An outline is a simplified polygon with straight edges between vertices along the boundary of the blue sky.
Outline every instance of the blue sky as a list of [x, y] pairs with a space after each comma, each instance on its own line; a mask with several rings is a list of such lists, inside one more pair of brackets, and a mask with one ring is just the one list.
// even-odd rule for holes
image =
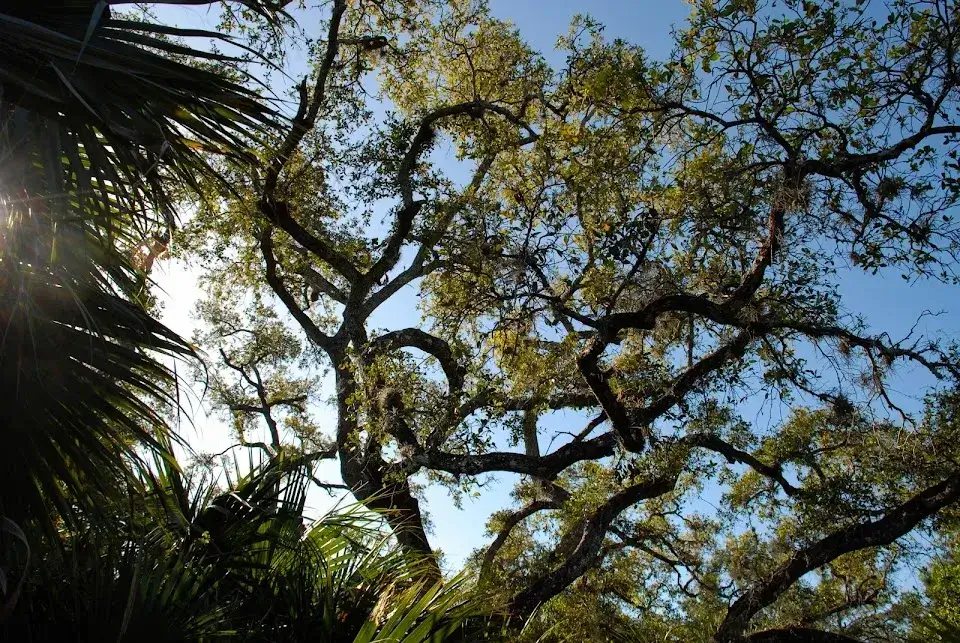
[[[574, 14], [585, 11], [606, 26], [606, 34], [641, 44], [654, 59], [665, 56], [671, 48], [670, 29], [687, 15], [689, 6], [679, 0], [602, 0], [589, 3], [573, 0], [490, 0], [494, 15], [513, 21], [530, 44], [545, 54], [550, 62], [559, 65], [563, 62], [552, 50], [558, 36], [566, 32]], [[925, 319], [917, 329], [926, 335], [960, 338], [959, 312], [955, 288], [931, 283], [906, 283], [895, 274], [869, 278], [856, 271], [842, 271], [841, 290], [848, 310], [862, 313], [871, 327], [888, 331], [896, 339], [908, 333], [922, 311], [945, 311], [945, 315]], [[491, 512], [509, 506], [509, 490], [516, 477], [502, 476], [482, 491], [480, 498], [465, 498], [462, 511], [456, 509], [444, 490], [427, 491], [427, 509], [434, 525], [431, 543], [444, 551], [448, 568], [458, 568], [470, 551], [490, 540], [483, 536], [484, 523]], [[166, 320], [177, 331], [189, 335], [194, 325], [189, 314], [198, 293], [195, 286], [196, 269], [168, 263], [157, 276], [159, 284], [165, 292]], [[218, 451], [230, 444], [228, 427], [199, 411], [195, 417], [196, 428], [185, 428], [185, 437], [202, 452]], [[373, 326], [396, 328], [419, 322], [411, 289], [407, 294], [383, 307], [372, 321]], [[161, 7], [161, 20], [212, 27], [216, 24], [216, 15], [203, 7], [180, 9]], [[932, 382], [928, 376], [913, 369], [894, 379], [894, 387], [907, 395], [915, 395]], [[585, 422], [577, 413], [550, 419], [548, 429], [562, 428], [576, 432]], [[318, 493], [310, 499], [317, 509], [323, 509], [330, 501]], [[304, 24], [309, 32], [316, 32], [320, 25], [306, 14]], [[321, 418], [334, 422], [328, 411], [321, 411]], [[335, 466], [324, 471], [334, 474]]]

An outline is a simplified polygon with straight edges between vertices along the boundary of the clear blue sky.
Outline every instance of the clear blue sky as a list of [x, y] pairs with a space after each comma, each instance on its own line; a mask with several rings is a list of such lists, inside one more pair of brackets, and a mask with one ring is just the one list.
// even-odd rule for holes
[[[543, 52], [552, 63], [562, 64], [552, 50], [558, 36], [565, 33], [575, 13], [587, 12], [606, 26], [608, 37], [619, 37], [643, 45], [651, 56], [658, 58], [667, 54], [671, 47], [670, 28], [684, 19], [690, 7], [679, 0], [602, 0], [590, 3], [574, 0], [490, 0], [495, 16], [512, 20], [530, 44]], [[859, 311], [873, 327], [888, 331], [895, 339], [907, 333], [923, 310], [947, 311], [943, 316], [926, 320], [918, 329], [928, 335], [959, 337], [958, 315], [960, 311], [955, 288], [929, 283], [908, 284], [894, 275], [883, 278], [866, 277], [856, 271], [843, 275], [841, 288], [848, 310]], [[449, 568], [457, 568], [471, 551], [489, 540], [483, 536], [483, 525], [491, 512], [509, 506], [509, 492], [514, 476], [503, 476], [483, 490], [480, 499], [465, 499], [462, 512], [457, 510], [443, 490], [434, 489], [427, 492], [427, 508], [435, 527], [430, 541], [445, 552]], [[188, 334], [193, 325], [187, 314], [197, 293], [193, 285], [194, 271], [170, 265], [159, 277], [160, 284], [167, 292], [167, 320], [176, 330]], [[372, 325], [395, 328], [420, 322], [412, 293], [385, 306], [372, 321]], [[201, 413], [197, 417], [197, 433], [187, 429], [187, 438], [196, 441], [202, 451], [214, 451], [218, 445], [228, 444], [226, 427]], [[201, 7], [182, 9], [161, 7], [159, 14], [162, 20], [213, 27], [216, 15]], [[908, 395], [914, 395], [931, 382], [928, 376], [908, 370], [894, 386]], [[577, 431], [583, 425], [577, 413], [550, 420], [552, 424]], [[307, 15], [303, 25], [312, 33], [317, 33], [319, 22]], [[322, 506], [326, 503], [319, 497], [315, 505]]]

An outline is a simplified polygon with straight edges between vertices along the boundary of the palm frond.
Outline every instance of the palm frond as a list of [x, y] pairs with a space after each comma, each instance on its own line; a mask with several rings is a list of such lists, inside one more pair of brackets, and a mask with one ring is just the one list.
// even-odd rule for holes
[[170, 43], [159, 36], [194, 34], [132, 21], [112, 21], [108, 3], [94, 1], [40, 2], [6, 4], [0, 15], [0, 378], [7, 394], [0, 424], [0, 482], [5, 486], [0, 511], [21, 525], [33, 518], [48, 525], [53, 514], [74, 522], [79, 508], [94, 513], [100, 500], [139, 485], [143, 447], [170, 457], [162, 408], [176, 403], [174, 374], [163, 361], [192, 353], [186, 343], [150, 316], [142, 304], [145, 276], [139, 257], [145, 240], [173, 223], [173, 206], [184, 186], [199, 188], [199, 182], [214, 172], [206, 161], [206, 150], [251, 160], [248, 143], [273, 125], [273, 113], [257, 95], [236, 82], [226, 69], [201, 65], [230, 63], [223, 56]]
[[[18, 111], [38, 115], [62, 127], [59, 150], [66, 167], [64, 190], [84, 197], [84, 209], [113, 217], [119, 213], [149, 218], [149, 208], [168, 219], [173, 217], [169, 181], [199, 189], [199, 179], [212, 173], [204, 154], [212, 152], [252, 161], [251, 141], [275, 126], [275, 114], [254, 92], [235, 81], [231, 57], [181, 45], [159, 36], [198, 37], [198, 31], [159, 26], [134, 20], [112, 20], [109, 6], [95, 1], [67, 3], [30, 2], [0, 13], [0, 103], [3, 107], [0, 122], [10, 122]], [[21, 153], [20, 141], [14, 140], [1, 154]], [[225, 38], [212, 32], [203, 32], [204, 37]]]
[[100, 530], [93, 529], [72, 537], [63, 549], [49, 549], [39, 570], [34, 574], [28, 594], [29, 604], [16, 611], [13, 618], [0, 628], [7, 640], [197, 641], [206, 636], [228, 633], [222, 628], [231, 603], [217, 592], [216, 569], [195, 563], [186, 552], [145, 547]]
[[[188, 355], [191, 350], [182, 340], [136, 305], [86, 279], [25, 260], [17, 245], [41, 245], [43, 237], [38, 234], [24, 240], [23, 228], [5, 230], [0, 258], [0, 378], [6, 394], [0, 429], [4, 447], [0, 455], [0, 484], [5, 485], [0, 511], [17, 521], [46, 514], [51, 501], [69, 515], [72, 504], [93, 489], [106, 493], [127, 487], [129, 466], [140, 462], [138, 445], [161, 449], [160, 438], [167, 426], [152, 404], [173, 403], [168, 386], [173, 374], [155, 355]], [[69, 254], [72, 246], [67, 240], [59, 255]], [[61, 224], [59, 231], [68, 231], [70, 226]], [[64, 261], [61, 266], [77, 265], [72, 261]]]
[[[397, 548], [381, 517], [358, 505], [342, 507], [307, 526], [303, 522], [301, 494], [309, 480], [309, 464], [293, 461], [268, 461], [217, 493], [206, 484], [192, 490], [172, 463], [144, 483], [145, 497], [115, 508], [131, 512], [118, 523], [127, 526], [120, 533], [95, 523], [66, 537], [62, 547], [45, 547], [25, 596], [9, 622], [0, 624], [0, 635], [15, 640], [61, 640], [68, 633], [80, 633], [91, 640], [198, 640], [220, 636], [239, 641], [408, 642], [480, 640], [481, 633], [495, 632], [501, 620], [486, 597], [478, 593], [464, 576], [445, 582], [424, 581], [423, 562], [412, 559]], [[176, 505], [189, 509], [179, 522], [149, 521]], [[186, 501], [155, 501], [160, 488], [168, 495], [180, 493]]]

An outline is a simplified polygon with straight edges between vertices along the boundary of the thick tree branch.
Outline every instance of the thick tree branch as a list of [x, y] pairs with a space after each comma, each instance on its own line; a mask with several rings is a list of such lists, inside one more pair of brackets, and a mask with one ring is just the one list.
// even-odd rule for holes
[[345, 0], [334, 0], [328, 26], [326, 48], [319, 65], [311, 97], [308, 91], [306, 78], [299, 86], [300, 99], [297, 113], [293, 118], [291, 128], [271, 159], [264, 181], [264, 196], [270, 201], [275, 192], [279, 176], [291, 156], [305, 136], [315, 124], [319, 111], [325, 100], [327, 81], [337, 56], [339, 45], [339, 33], [342, 20], [348, 4]]
[[305, 266], [299, 273], [310, 287], [317, 291], [326, 295], [338, 303], [345, 304], [348, 298], [347, 294], [327, 279], [315, 269], [309, 266]]
[[744, 639], [745, 643], [862, 643], [861, 641], [836, 633], [800, 627], [792, 628], [768, 630], [752, 634]]
[[277, 273], [277, 262], [273, 249], [272, 228], [266, 227], [260, 235], [260, 247], [265, 263], [265, 275], [267, 282], [275, 293], [309, 338], [315, 345], [329, 352], [333, 346], [333, 339], [322, 331], [298, 304]]
[[490, 112], [498, 114], [527, 131], [532, 136], [537, 136], [529, 126], [509, 109], [491, 102], [477, 100], [438, 108], [428, 113], [422, 118], [416, 134], [407, 152], [401, 160], [398, 170], [398, 182], [402, 202], [383, 253], [364, 277], [368, 284], [375, 283], [395, 266], [400, 256], [400, 252], [412, 228], [414, 220], [422, 206], [422, 202], [414, 200], [413, 191], [413, 174], [420, 157], [434, 139], [436, 123], [445, 118], [464, 115], [479, 119], [484, 113]]
[[386, 333], [372, 340], [368, 345], [368, 349], [375, 354], [395, 351], [401, 348], [416, 348], [436, 358], [442, 369], [448, 382], [449, 391], [451, 398], [458, 396], [463, 387], [466, 371], [458, 362], [448, 342], [418, 328], [407, 328]]
[[558, 551], [570, 553], [560, 565], [534, 581], [510, 600], [509, 609], [512, 615], [522, 620], [528, 618], [538, 606], [561, 592], [582, 575], [595, 563], [610, 525], [623, 511], [642, 500], [659, 497], [673, 490], [679, 477], [681, 466], [661, 476], [632, 485], [616, 493], [596, 510], [584, 518], [580, 525], [570, 530], [557, 547]]
[[394, 278], [370, 296], [363, 306], [361, 315], [364, 319], [402, 288], [420, 277], [424, 276], [441, 264], [437, 262], [427, 263], [431, 253], [456, 216], [479, 190], [493, 162], [495, 155], [489, 155], [478, 164], [471, 181], [460, 196], [444, 208], [439, 221], [433, 229], [423, 235], [418, 251], [410, 265]]
[[[443, 426], [451, 426], [455, 424], [467, 370], [460, 364], [449, 345], [446, 341], [417, 328], [408, 328], [389, 332], [374, 339], [368, 344], [368, 348], [373, 354], [391, 352], [403, 348], [416, 348], [434, 357], [439, 363], [447, 380], [448, 390], [447, 408]], [[428, 449], [439, 446], [436, 442], [442, 439], [441, 433], [428, 437]]]
[[722, 454], [731, 463], [743, 463], [750, 467], [758, 473], [778, 483], [785, 493], [789, 496], [798, 495], [802, 491], [790, 483], [783, 475], [782, 468], [778, 465], [769, 465], [764, 463], [751, 454], [736, 448], [714, 434], [691, 434], [684, 438], [689, 444]]
[[[675, 293], [656, 298], [637, 311], [613, 313], [591, 325], [603, 332], [602, 338], [614, 338], [620, 331], [628, 328], [653, 330], [659, 318], [667, 312], [691, 313], [725, 325], [744, 325], [739, 313], [760, 287], [765, 274], [781, 244], [784, 212], [783, 205], [772, 209], [768, 219], [767, 236], [750, 269], [742, 276], [740, 285], [722, 302], [718, 303], [704, 296], [684, 293]], [[794, 170], [784, 181], [785, 189], [799, 189], [793, 184], [800, 180]]]
[[559, 508], [558, 504], [551, 500], [538, 500], [512, 513], [503, 521], [503, 525], [494, 540], [484, 553], [480, 574], [481, 578], [487, 578], [497, 555], [514, 528], [527, 518], [541, 511]]
[[602, 331], [589, 341], [576, 362], [580, 372], [587, 384], [593, 392], [600, 407], [610, 421], [613, 429], [620, 438], [628, 451], [641, 452], [644, 448], [647, 435], [644, 427], [636, 427], [628, 411], [611, 388], [608, 374], [601, 370], [599, 360], [609, 342], [609, 333]]
[[327, 80], [336, 60], [339, 44], [339, 29], [348, 4], [345, 0], [334, 0], [328, 29], [326, 48], [319, 65], [312, 93], [308, 90], [306, 78], [299, 86], [299, 101], [298, 110], [291, 123], [291, 128], [276, 150], [267, 167], [259, 202], [260, 211], [267, 220], [284, 230], [298, 243], [339, 272], [350, 282], [359, 281], [360, 273], [349, 259], [320, 238], [312, 234], [291, 216], [289, 204], [277, 198], [277, 189], [279, 178], [289, 160], [306, 135], [314, 126], [320, 110], [325, 101]]
[[312, 253], [342, 275], [346, 279], [354, 285], [361, 280], [361, 273], [346, 255], [336, 250], [320, 238], [312, 234], [290, 215], [288, 203], [282, 201], [276, 202], [271, 197], [264, 196], [260, 209], [267, 220], [284, 230], [301, 246]]
[[413, 455], [408, 461], [408, 473], [412, 474], [421, 468], [427, 468], [456, 475], [476, 475], [494, 471], [511, 472], [543, 479], [552, 479], [560, 472], [577, 462], [599, 459], [613, 455], [617, 438], [611, 433], [606, 433], [595, 438], [566, 444], [550, 454], [538, 457], [532, 457], [525, 454], [506, 452], [496, 452], [474, 455], [454, 454], [437, 451], [422, 452]]
[[703, 378], [744, 354], [754, 335], [748, 331], [742, 331], [731, 340], [707, 355], [677, 376], [663, 391], [661, 395], [642, 408], [630, 409], [623, 405], [611, 389], [606, 376], [600, 372], [597, 362], [597, 348], [604, 340], [589, 343], [578, 363], [585, 379], [594, 391], [601, 406], [624, 445], [629, 451], [642, 451], [652, 423], [685, 397]]
[[708, 375], [718, 370], [727, 364], [742, 357], [754, 337], [753, 333], [746, 331], [741, 331], [729, 341], [703, 357], [676, 377], [658, 398], [646, 406], [633, 413], [634, 421], [643, 426], [648, 425], [658, 418], [680, 401]]
[[[456, 475], [474, 475], [491, 471], [504, 471], [530, 475], [536, 478], [549, 479], [573, 464], [584, 460], [602, 458], [613, 454], [617, 438], [615, 433], [607, 433], [589, 440], [576, 440], [561, 447], [556, 451], [540, 457], [533, 457], [528, 454], [499, 452], [475, 455], [452, 454], [434, 450], [416, 454], [410, 460], [411, 472], [423, 467], [447, 472]], [[637, 422], [647, 426], [673, 406], [707, 375], [743, 354], [753, 336], [749, 331], [743, 331], [732, 340], [704, 357], [665, 386], [662, 394], [647, 406], [629, 410], [617, 400], [617, 405], [628, 419], [628, 427]], [[727, 449], [721, 445], [718, 437], [716, 443], [708, 437], [698, 437], [702, 444], [691, 442], [691, 446], [725, 448], [724, 455], [746, 458], [741, 462], [754, 464], [765, 470], [772, 471], [748, 454]], [[589, 396], [575, 395], [570, 399], [558, 398], [555, 402], [563, 402], [555, 408], [569, 408], [574, 401], [590, 407]], [[538, 405], [532, 400], [527, 404], [518, 403], [516, 410], [528, 410]], [[482, 408], [488, 401], [473, 401], [471, 408]]]
[[875, 521], [859, 523], [838, 531], [796, 552], [770, 576], [753, 587], [740, 597], [730, 608], [714, 639], [718, 643], [732, 643], [740, 638], [755, 614], [772, 603], [802, 576], [847, 553], [867, 548], [888, 545], [909, 532], [921, 522], [943, 508], [960, 500], [960, 471], [943, 481], [920, 492], [905, 502], [889, 511], [881, 518]]
[[[750, 337], [741, 335], [727, 346], [712, 353], [678, 379], [674, 389], [634, 416], [623, 406], [610, 386], [607, 375], [599, 368], [599, 361], [606, 348], [622, 329], [629, 328], [652, 330], [660, 316], [668, 312], [689, 312], [733, 322], [738, 319], [737, 313], [749, 302], [762, 283], [766, 271], [780, 246], [785, 205], [777, 204], [770, 212], [766, 239], [749, 271], [743, 275], [740, 284], [721, 305], [701, 296], [681, 294], [662, 296], [652, 301], [639, 311], [609, 315], [596, 323], [597, 333], [588, 343], [578, 359], [578, 368], [627, 449], [636, 452], [642, 451], [649, 436], [648, 424], [678, 401], [701, 376], [717, 368], [730, 358], [741, 356], [749, 342]], [[798, 189], [793, 184], [800, 180], [795, 169], [791, 169], [784, 180], [785, 188]]]
[[846, 154], [834, 159], [809, 159], [804, 164], [804, 171], [832, 178], [841, 178], [850, 173], [861, 172], [873, 168], [882, 163], [895, 160], [905, 153], [917, 147], [927, 139], [936, 136], [947, 136], [960, 134], [960, 126], [952, 125], [934, 126], [936, 114], [932, 112], [919, 131], [883, 149], [864, 154]]
[[[727, 311], [738, 311], [751, 300], [763, 282], [767, 269], [772, 263], [781, 245], [781, 238], [783, 233], [784, 217], [787, 205], [783, 203], [777, 203], [771, 209], [768, 219], [767, 236], [749, 271], [744, 274], [739, 285], [729, 296], [723, 305]], [[803, 178], [792, 166], [787, 168], [781, 187], [782, 195], [778, 198], [784, 202], [796, 198], [800, 191]]]
[[[439, 576], [440, 572], [425, 532], [418, 500], [412, 494], [406, 473], [385, 462], [376, 444], [369, 441], [365, 446], [361, 443], [357, 414], [354, 406], [358, 390], [354, 369], [341, 345], [336, 343], [331, 352], [336, 374], [335, 384], [338, 416], [337, 443], [342, 479], [356, 498], [372, 510], [379, 512], [385, 517], [400, 545], [407, 551], [422, 557], [429, 562], [430, 574]], [[402, 442], [411, 440], [410, 434], [397, 438]], [[397, 400], [384, 400], [388, 407]]]

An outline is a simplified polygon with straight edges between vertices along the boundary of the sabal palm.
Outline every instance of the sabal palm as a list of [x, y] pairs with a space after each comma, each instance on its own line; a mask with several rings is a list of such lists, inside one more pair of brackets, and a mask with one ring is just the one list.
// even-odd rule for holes
[[[473, 640], [493, 632], [492, 610], [459, 579], [445, 584], [421, 582], [421, 564], [390, 545], [380, 519], [356, 507], [339, 510], [304, 528], [302, 512], [309, 475], [304, 463], [274, 460], [259, 468], [226, 491], [213, 493], [209, 487], [190, 490], [175, 469], [159, 464], [158, 474], [146, 482], [149, 492], [127, 506], [129, 534], [90, 529], [68, 540], [64, 551], [51, 549], [43, 554], [43, 572], [4, 632], [11, 640], [195, 641], [224, 637], [240, 641], [303, 641], [356, 643]], [[175, 506], [184, 507], [185, 513], [169, 511]]]
[[0, 414], [0, 513], [19, 524], [53, 515], [72, 521], [78, 509], [95, 512], [97, 499], [137, 482], [130, 472], [144, 446], [157, 451], [165, 425], [156, 405], [171, 402], [175, 378], [162, 356], [187, 354], [188, 345], [149, 315], [142, 304], [144, 277], [137, 255], [145, 241], [172, 223], [173, 186], [194, 185], [210, 172], [203, 156], [208, 151], [245, 157], [250, 138], [271, 125], [272, 113], [253, 93], [219, 73], [198, 68], [192, 61], [221, 57], [166, 42], [165, 35], [203, 35], [111, 17], [109, 3], [93, 0], [6, 2], [0, 12], [0, 382], [5, 397]]
[[272, 113], [254, 94], [217, 73], [199, 69], [190, 62], [208, 55], [170, 46], [153, 36], [171, 34], [171, 29], [112, 19], [108, 3], [95, 0], [5, 2], [0, 10], [0, 386], [3, 392], [0, 422], [0, 623], [9, 616], [44, 548], [60, 540], [62, 527], [85, 528], [98, 520], [117, 518], [108, 506], [137, 491], [142, 454], [152, 452], [170, 457], [162, 406], [175, 403], [175, 380], [165, 358], [190, 353], [188, 345], [149, 314], [142, 302], [145, 276], [136, 254], [147, 236], [171, 225], [174, 194], [169, 185], [189, 185], [209, 173], [202, 154], [207, 150], [243, 157], [246, 141], [271, 124]]

